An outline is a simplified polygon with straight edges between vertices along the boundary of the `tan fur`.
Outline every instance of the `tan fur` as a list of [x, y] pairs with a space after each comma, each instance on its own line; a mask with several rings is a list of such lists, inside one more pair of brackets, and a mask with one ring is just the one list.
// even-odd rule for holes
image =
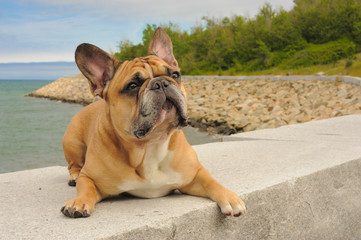
[[[101, 52], [95, 57], [106, 58], [103, 62], [110, 65], [105, 68], [111, 79], [106, 74], [102, 75], [99, 69], [93, 72], [88, 70], [87, 60], [79, 56], [78, 66], [82, 71], [87, 73], [91, 88], [94, 94], [101, 95], [103, 99], [86, 107], [73, 117], [64, 136], [63, 143], [65, 157], [69, 165], [69, 183], [76, 183], [78, 196], [64, 204], [62, 211], [67, 217], [87, 217], [93, 212], [95, 204], [108, 196], [121, 194], [125, 188], [127, 192], [141, 194], [143, 187], [153, 189], [156, 197], [163, 196], [176, 189], [184, 193], [210, 198], [217, 202], [224, 214], [238, 216], [245, 211], [244, 203], [238, 196], [215, 181], [200, 164], [196, 154], [187, 141], [181, 130], [169, 129], [170, 125], [176, 117], [174, 112], [167, 113], [164, 122], [155, 126], [149, 135], [142, 139], [137, 139], [132, 135], [130, 126], [139, 114], [139, 99], [120, 93], [136, 72], [140, 73], [146, 80], [139, 90], [140, 95], [151, 79], [159, 76], [178, 86], [185, 96], [186, 94], [182, 81], [178, 82], [168, 76], [166, 69], [179, 70], [173, 54], [164, 60], [157, 56], [156, 48], [149, 56], [121, 63]], [[163, 180], [170, 183], [166, 187], [159, 185]], [[157, 33], [151, 43], [157, 45]], [[163, 41], [167, 40], [163, 33], [159, 33]], [[153, 197], [148, 190], [144, 197]], [[169, 52], [169, 46], [164, 53]], [[104, 86], [109, 84], [108, 89]]]

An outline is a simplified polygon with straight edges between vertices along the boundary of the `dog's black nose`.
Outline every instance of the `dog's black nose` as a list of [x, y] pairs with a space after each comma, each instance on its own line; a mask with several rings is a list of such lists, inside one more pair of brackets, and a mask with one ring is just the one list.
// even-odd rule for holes
[[160, 78], [156, 78], [155, 80], [154, 78], [150, 84], [150, 89], [153, 90], [159, 90], [163, 89], [163, 90], [169, 86], [169, 82], [167, 80]]

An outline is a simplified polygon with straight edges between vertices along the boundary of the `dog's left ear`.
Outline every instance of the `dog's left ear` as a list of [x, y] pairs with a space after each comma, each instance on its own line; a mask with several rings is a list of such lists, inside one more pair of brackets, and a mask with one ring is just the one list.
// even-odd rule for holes
[[174, 56], [173, 53], [173, 46], [170, 38], [166, 32], [161, 28], [159, 28], [161, 27], [157, 28], [150, 42], [148, 49], [148, 55], [155, 55], [159, 57], [165, 61], [165, 62], [171, 66], [179, 68], [178, 65], [177, 61]]
[[75, 60], [80, 70], [83, 74], [89, 81], [90, 89], [93, 95], [103, 97], [103, 91], [106, 85], [113, 77], [115, 73], [117, 67], [120, 63], [119, 61], [101, 49], [91, 44], [83, 43], [77, 47], [75, 54]]

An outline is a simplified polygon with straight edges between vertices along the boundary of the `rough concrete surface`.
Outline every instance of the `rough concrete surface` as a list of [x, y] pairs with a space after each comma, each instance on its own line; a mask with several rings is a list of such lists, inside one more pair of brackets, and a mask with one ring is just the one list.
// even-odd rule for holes
[[361, 114], [342, 117], [239, 134], [224, 139], [225, 142], [200, 145], [194, 147], [202, 163], [219, 182], [242, 196], [246, 203], [248, 210], [247, 214], [238, 218], [223, 217], [216, 204], [207, 199], [178, 194], [156, 199], [143, 199], [120, 196], [98, 203], [92, 216], [88, 218], [74, 219], [67, 218], [60, 213], [60, 208], [64, 202], [76, 196], [76, 188], [68, 187], [66, 182], [68, 174], [65, 167], [52, 167], [4, 174], [0, 174], [0, 239], [361, 239]]

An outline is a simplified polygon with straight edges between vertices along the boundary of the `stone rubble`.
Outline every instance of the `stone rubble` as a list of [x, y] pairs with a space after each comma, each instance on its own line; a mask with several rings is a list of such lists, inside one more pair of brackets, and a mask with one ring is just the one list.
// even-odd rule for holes
[[[351, 114], [361, 114], [361, 86], [337, 81], [319, 81], [315, 80], [301, 81], [249, 80], [225, 80], [184, 78], [183, 82], [187, 91], [188, 101], [189, 124], [211, 134], [223, 134], [228, 135], [236, 133], [268, 128], [273, 128], [289, 124], [293, 124]], [[29, 96], [50, 98], [56, 100], [75, 103], [88, 104], [96, 100], [89, 90], [89, 86], [85, 77], [65, 77], [51, 83], [29, 94]]]
[[267, 128], [273, 128], [285, 125], [329, 118], [338, 116], [361, 113], [361, 86], [341, 82], [323, 81], [282, 81], [260, 80], [195, 80], [190, 81], [185, 81], [185, 86], [189, 93], [189, 98], [188, 102], [192, 125], [213, 133], [230, 134], [238, 132], [249, 131]]

